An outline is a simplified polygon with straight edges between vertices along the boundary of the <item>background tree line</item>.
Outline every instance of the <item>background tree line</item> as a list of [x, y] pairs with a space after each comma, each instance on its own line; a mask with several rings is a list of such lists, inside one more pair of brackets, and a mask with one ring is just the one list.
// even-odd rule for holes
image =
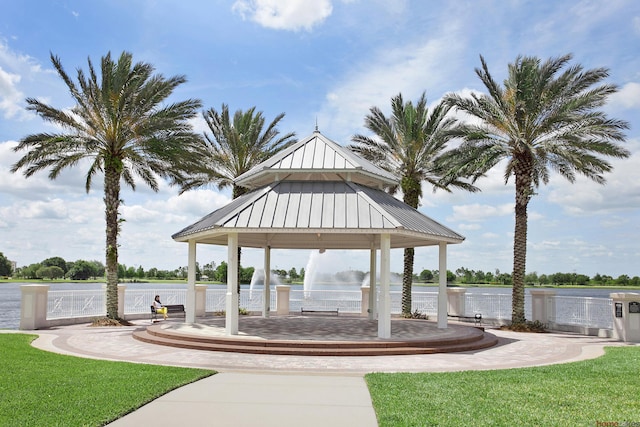
[[[27, 279], [63, 279], [76, 280], [103, 279], [105, 275], [105, 266], [99, 261], [80, 260], [69, 262], [60, 257], [54, 257], [11, 271], [11, 263], [0, 251], [0, 276], [6, 277], [10, 276]], [[609, 275], [596, 274], [592, 277], [575, 272], [567, 273], [539, 274], [532, 272], [525, 275], [526, 286], [567, 285], [590, 286], [640, 286], [640, 277], [623, 274], [615, 278]], [[459, 284], [512, 285], [511, 274], [502, 272], [498, 269], [493, 271], [474, 270], [461, 267], [454, 271], [447, 270], [447, 282]], [[153, 267], [145, 270], [142, 266], [128, 266], [124, 264], [118, 264], [118, 277], [120, 281], [129, 280], [186, 280], [188, 271], [185, 265], [172, 270], [164, 270]], [[196, 262], [196, 280], [226, 283], [227, 277], [227, 262], [212, 262], [202, 265]], [[324, 273], [315, 278], [319, 281], [352, 282], [362, 283], [368, 273], [360, 270], [339, 271], [332, 274]], [[288, 269], [273, 269], [270, 273], [284, 283], [299, 283], [304, 281], [305, 269], [292, 268]], [[413, 281], [427, 284], [438, 282], [439, 270], [424, 269], [418, 274], [414, 274]], [[240, 282], [247, 284], [251, 282], [255, 269], [254, 267], [240, 267]], [[402, 273], [393, 273], [396, 277], [400, 277]]]

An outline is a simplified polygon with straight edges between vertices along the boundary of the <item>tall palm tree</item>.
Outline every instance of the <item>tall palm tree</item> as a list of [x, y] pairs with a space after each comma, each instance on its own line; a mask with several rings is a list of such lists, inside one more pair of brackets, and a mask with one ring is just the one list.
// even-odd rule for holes
[[280, 134], [277, 126], [284, 117], [284, 113], [279, 114], [265, 129], [265, 119], [262, 112], [255, 112], [256, 106], [252, 107], [245, 112], [237, 109], [232, 120], [227, 105], [223, 103], [220, 113], [214, 107], [202, 113], [212, 135], [204, 134], [205, 149], [203, 163], [204, 168], [191, 176], [183, 183], [181, 192], [212, 184], [216, 185], [220, 189], [232, 187], [232, 195], [234, 199], [246, 193], [247, 189], [234, 184], [233, 180], [281, 150], [296, 142], [295, 133]]
[[[220, 189], [231, 187], [233, 199], [247, 193], [249, 189], [234, 184], [234, 179], [241, 175], [272, 156], [279, 151], [297, 142], [295, 138], [295, 133], [280, 134], [277, 126], [284, 117], [284, 113], [277, 115], [275, 119], [265, 127], [265, 119], [262, 112], [255, 112], [256, 106], [252, 107], [246, 111], [237, 110], [231, 119], [227, 104], [223, 104], [220, 113], [213, 107], [202, 114], [212, 135], [204, 134], [203, 166], [198, 173], [193, 174], [183, 183], [181, 192], [196, 188], [214, 184]], [[240, 277], [240, 268], [241, 248], [238, 248], [238, 277]], [[240, 284], [238, 280], [238, 292], [240, 292]]]
[[[355, 143], [349, 148], [380, 167], [395, 174], [401, 174], [401, 188], [404, 202], [417, 209], [422, 193], [422, 183], [426, 182], [432, 185], [434, 191], [439, 188], [450, 192], [449, 186], [471, 191], [477, 191], [476, 187], [448, 174], [443, 162], [448, 142], [452, 139], [452, 132], [457, 122], [447, 114], [450, 108], [443, 103], [439, 103], [429, 110], [424, 91], [415, 106], [409, 101], [405, 103], [401, 93], [391, 99], [392, 112], [390, 117], [386, 117], [378, 107], [372, 107], [365, 119], [365, 125], [375, 136], [354, 135], [351, 140]], [[414, 248], [405, 248], [404, 254], [403, 290], [402, 297], [402, 311], [404, 315], [411, 315], [411, 293], [414, 259]], [[390, 188], [391, 193], [395, 192], [398, 188]]]
[[552, 170], [573, 183], [578, 173], [600, 184], [606, 183], [603, 174], [613, 168], [603, 157], [626, 158], [630, 153], [615, 143], [624, 140], [623, 130], [629, 127], [626, 122], [609, 118], [599, 109], [605, 104], [607, 97], [617, 91], [617, 86], [599, 83], [609, 75], [607, 68], [584, 70], [581, 65], [568, 65], [572, 58], [571, 54], [542, 61], [536, 57], [519, 56], [508, 68], [508, 76], [501, 87], [491, 76], [484, 58], [480, 56], [482, 68], [474, 70], [490, 94], [472, 94], [469, 99], [453, 94], [446, 97], [447, 104], [481, 121], [477, 124], [468, 123], [460, 127], [460, 135], [465, 138], [456, 155], [467, 160], [460, 164], [466, 173], [474, 173], [476, 179], [501, 161], [506, 159], [505, 184], [512, 175], [515, 180], [515, 225], [513, 259], [513, 289], [512, 324], [525, 323], [524, 306], [524, 277], [526, 268], [527, 216], [528, 205], [540, 184], [547, 184]]
[[60, 59], [52, 54], [51, 60], [58, 74], [66, 84], [76, 104], [71, 110], [58, 109], [33, 98], [27, 98], [27, 109], [33, 111], [45, 120], [60, 126], [64, 130], [58, 133], [40, 133], [29, 135], [22, 139], [14, 151], [29, 150], [12, 168], [12, 173], [22, 169], [26, 178], [43, 169], [49, 169], [49, 179], [55, 179], [63, 169], [75, 166], [85, 159], [89, 161], [85, 189], [89, 192], [94, 176], [99, 173], [104, 174], [104, 192], [106, 231], [107, 316], [112, 319], [118, 319], [117, 293], [118, 239], [121, 218], [119, 213], [121, 180], [135, 190], [135, 177], [139, 178], [154, 191], [158, 191], [158, 177], [166, 178], [175, 184], [199, 160], [199, 135], [193, 133], [187, 120], [194, 117], [201, 106], [200, 100], [190, 100], [163, 105], [176, 87], [187, 80], [183, 75], [167, 78], [155, 73], [152, 65], [140, 62], [133, 64], [131, 54], [124, 51], [115, 62], [109, 53], [101, 59], [101, 76], [97, 75], [91, 60], [88, 59], [89, 76], [78, 68], [76, 85], [63, 68]]

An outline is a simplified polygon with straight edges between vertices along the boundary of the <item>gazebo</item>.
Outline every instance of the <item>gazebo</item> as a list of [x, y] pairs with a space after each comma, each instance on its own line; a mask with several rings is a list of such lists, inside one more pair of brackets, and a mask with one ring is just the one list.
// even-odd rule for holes
[[[186, 323], [195, 323], [195, 279], [196, 249], [198, 244], [226, 245], [228, 249], [228, 277], [227, 281], [225, 331], [227, 335], [238, 335], [238, 247], [264, 248], [264, 272], [270, 272], [270, 249], [349, 249], [370, 250], [370, 277], [376, 278], [377, 251], [380, 250], [380, 297], [376, 306], [376, 280], [371, 280], [369, 317], [373, 319], [377, 313], [379, 338], [391, 338], [390, 285], [390, 249], [429, 246], [439, 246], [439, 282], [437, 328], [447, 328], [446, 261], [447, 245], [462, 243], [464, 237], [428, 217], [385, 192], [384, 188], [398, 183], [399, 179], [324, 136], [316, 129], [313, 134], [271, 157], [236, 179], [234, 183], [252, 190], [171, 236], [175, 241], [188, 243], [188, 288], [186, 310]], [[263, 317], [269, 317], [269, 274], [265, 274]]]

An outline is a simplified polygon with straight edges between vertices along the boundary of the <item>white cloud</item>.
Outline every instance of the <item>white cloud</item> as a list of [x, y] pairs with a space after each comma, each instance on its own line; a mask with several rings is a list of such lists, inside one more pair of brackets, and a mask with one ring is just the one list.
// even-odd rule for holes
[[637, 211], [640, 204], [640, 170], [638, 166], [640, 162], [640, 151], [632, 152], [640, 147], [638, 141], [632, 141], [624, 147], [631, 149], [632, 155], [626, 159], [615, 159], [610, 161], [613, 166], [613, 171], [605, 175], [606, 185], [600, 185], [586, 178], [579, 176], [573, 184], [558, 176], [551, 177], [550, 190], [547, 200], [552, 203], [561, 205], [564, 211], [571, 215], [591, 215], [595, 213], [604, 214], [633, 210]]
[[21, 79], [19, 75], [10, 73], [3, 69], [0, 64], [0, 110], [4, 112], [4, 117], [8, 119], [15, 117], [18, 113], [23, 111], [23, 108], [21, 104], [24, 96], [17, 88], [17, 86]]
[[476, 223], [468, 224], [463, 223], [458, 226], [460, 230], [465, 231], [467, 231], [478, 230], [482, 228], [480, 224]]
[[[360, 58], [357, 66], [347, 73], [342, 81], [338, 81], [325, 95], [325, 103], [319, 115], [320, 123], [328, 123], [332, 134], [337, 141], [348, 140], [354, 132], [356, 126], [362, 126], [364, 119], [372, 106], [377, 106], [384, 111], [390, 110], [390, 99], [401, 92], [406, 101], [416, 98], [425, 90], [430, 101], [435, 99], [442, 93], [433, 93], [432, 89], [445, 85], [447, 79], [457, 62], [448, 60], [453, 53], [463, 47], [463, 43], [455, 37], [456, 26], [451, 24], [438, 33], [438, 38], [425, 36], [415, 41], [392, 45], [383, 45], [369, 57]], [[365, 132], [363, 129], [356, 132]]]
[[609, 106], [615, 109], [634, 109], [640, 107], [640, 83], [630, 82], [622, 86], [618, 92], [609, 97]]
[[239, 14], [244, 19], [249, 19], [267, 28], [282, 30], [287, 30], [298, 31], [302, 29], [309, 31], [314, 27], [322, 23], [327, 17], [331, 15], [333, 8], [330, 0], [237, 0], [232, 7], [232, 11]]
[[199, 218], [229, 203], [231, 199], [223, 193], [208, 189], [199, 189], [186, 192], [181, 195], [174, 195], [165, 200], [158, 201], [156, 200], [148, 203], [147, 208], [164, 212], [171, 212], [175, 214], [180, 214], [188, 218]]
[[495, 206], [489, 205], [475, 204], [461, 205], [453, 206], [453, 216], [447, 220], [460, 222], [464, 221], [473, 222], [483, 221], [488, 219], [510, 215], [511, 217], [514, 213], [514, 209], [513, 204], [509, 203]]
[[501, 239], [501, 236], [499, 234], [490, 232], [486, 232], [488, 233], [483, 233], [481, 237], [484, 239], [489, 240], [496, 240]]
[[[0, 39], [0, 109], [5, 119], [24, 120], [33, 117], [33, 113], [27, 112], [24, 108], [24, 100], [25, 96], [20, 86], [29, 87], [32, 83], [41, 84], [48, 79], [49, 71], [44, 71], [36, 61], [32, 57], [25, 55], [20, 55], [10, 50], [4, 40]], [[43, 77], [47, 74], [47, 78]]]

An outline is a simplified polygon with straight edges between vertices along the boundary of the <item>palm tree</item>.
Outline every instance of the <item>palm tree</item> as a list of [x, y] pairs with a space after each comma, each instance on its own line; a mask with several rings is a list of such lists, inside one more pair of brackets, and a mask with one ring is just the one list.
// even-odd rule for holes
[[241, 175], [281, 150], [296, 142], [294, 133], [288, 133], [281, 136], [277, 128], [278, 123], [284, 118], [285, 114], [281, 113], [264, 129], [265, 119], [262, 112], [255, 112], [255, 106], [244, 112], [238, 109], [231, 120], [227, 104], [223, 104], [220, 113], [214, 107], [202, 113], [212, 135], [205, 133], [204, 137], [205, 147], [204, 169], [188, 178], [183, 184], [181, 192], [208, 185], [215, 184], [220, 190], [231, 186], [234, 199], [246, 193], [247, 189], [234, 184], [234, 179]]
[[64, 168], [76, 166], [80, 161], [89, 160], [85, 189], [89, 192], [94, 176], [99, 173], [104, 174], [104, 193], [106, 228], [107, 317], [118, 319], [117, 293], [118, 241], [121, 220], [119, 210], [121, 180], [135, 190], [135, 176], [154, 190], [158, 191], [158, 177], [167, 178], [173, 183], [178, 183], [187, 170], [197, 163], [200, 136], [192, 132], [187, 120], [196, 116], [201, 104], [199, 100], [190, 100], [163, 105], [176, 87], [186, 81], [184, 75], [167, 78], [154, 73], [154, 66], [140, 62], [133, 65], [131, 53], [123, 52], [116, 62], [109, 53], [101, 59], [101, 77], [97, 75], [92, 63], [88, 58], [89, 76], [78, 68], [76, 85], [63, 68], [59, 58], [51, 54], [51, 60], [58, 74], [66, 84], [76, 104], [71, 110], [58, 109], [33, 98], [27, 98], [27, 109], [33, 111], [45, 120], [60, 126], [64, 130], [59, 133], [39, 133], [25, 136], [14, 151], [29, 150], [12, 168], [12, 173], [22, 169], [26, 178], [43, 169], [49, 169], [49, 179], [55, 179]]
[[[429, 110], [425, 92], [415, 105], [410, 101], [405, 103], [401, 93], [391, 99], [392, 114], [387, 118], [379, 108], [373, 106], [365, 119], [365, 127], [375, 134], [376, 138], [359, 135], [352, 136], [353, 143], [349, 148], [380, 167], [395, 174], [401, 174], [400, 188], [403, 194], [403, 202], [417, 209], [422, 193], [423, 180], [432, 185], [434, 190], [439, 189], [450, 191], [449, 186], [476, 192], [477, 188], [447, 173], [443, 161], [448, 142], [452, 139], [452, 132], [457, 122], [447, 114], [450, 108], [443, 103], [439, 103]], [[408, 316], [411, 312], [411, 293], [414, 259], [414, 248], [405, 248], [404, 253], [402, 308], [403, 315]], [[390, 192], [395, 192], [398, 188], [391, 188]]]
[[447, 104], [481, 121], [477, 124], [469, 123], [460, 127], [460, 134], [465, 140], [454, 155], [466, 159], [455, 173], [474, 173], [476, 179], [501, 161], [506, 159], [505, 184], [512, 175], [515, 180], [515, 225], [513, 259], [513, 287], [512, 324], [526, 323], [524, 312], [524, 277], [526, 269], [527, 207], [540, 184], [547, 184], [552, 170], [573, 183], [578, 173], [600, 184], [606, 183], [603, 174], [613, 168], [602, 156], [625, 158], [630, 153], [615, 143], [624, 140], [623, 130], [629, 127], [626, 122], [608, 118], [599, 108], [605, 104], [607, 97], [617, 91], [617, 86], [599, 83], [609, 75], [607, 68], [585, 70], [579, 65], [567, 66], [573, 55], [566, 55], [541, 62], [539, 58], [518, 56], [508, 68], [508, 76], [501, 87], [491, 76], [484, 58], [480, 56], [482, 68], [474, 70], [490, 94], [472, 94], [469, 99], [453, 94], [445, 98]]
[[[265, 119], [262, 112], [255, 112], [256, 106], [252, 107], [245, 112], [237, 110], [231, 120], [227, 104], [223, 104], [220, 113], [214, 107], [202, 113], [212, 135], [204, 133], [204, 141], [203, 166], [198, 173], [192, 175], [183, 183], [181, 192], [213, 184], [220, 189], [232, 187], [232, 198], [234, 199], [248, 192], [247, 188], [236, 185], [234, 179], [271, 157], [279, 151], [297, 142], [295, 138], [295, 133], [288, 133], [281, 136], [277, 126], [280, 121], [284, 118], [285, 114], [281, 112], [265, 129]], [[238, 248], [238, 278], [240, 278], [240, 268], [241, 248]], [[240, 292], [240, 284], [238, 280], [238, 292]]]

